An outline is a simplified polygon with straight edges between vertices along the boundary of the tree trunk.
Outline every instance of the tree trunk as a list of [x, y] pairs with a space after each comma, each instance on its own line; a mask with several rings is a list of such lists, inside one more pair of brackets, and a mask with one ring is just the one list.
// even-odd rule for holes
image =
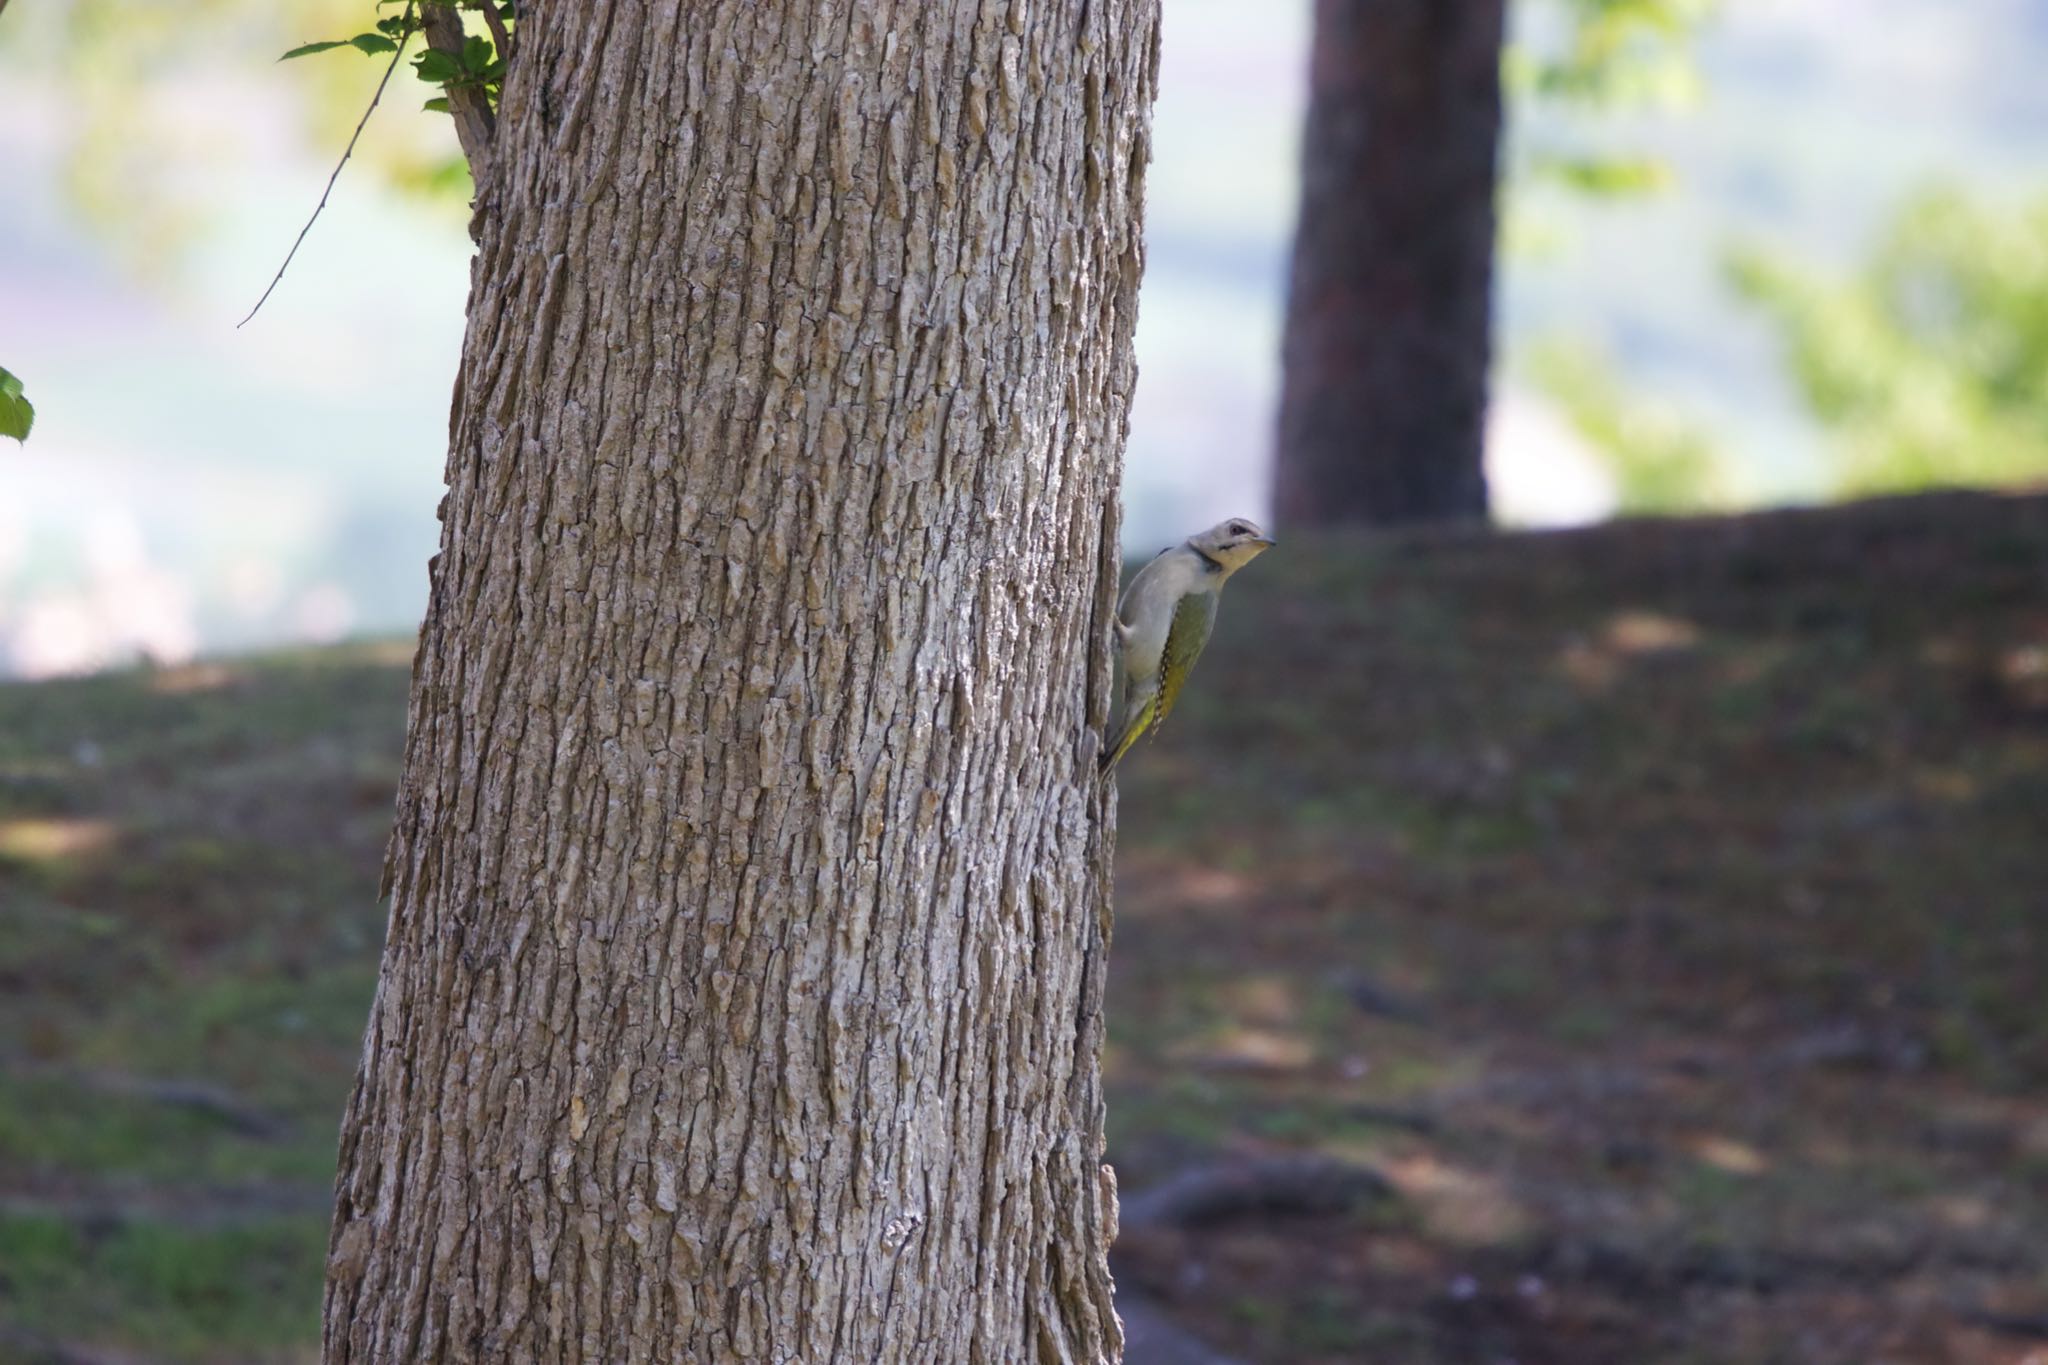
[[1156, 75], [1156, 0], [1073, 0], [1057, 5], [719, 0], [644, 6], [610, 2], [523, 6], [518, 51], [479, 188], [478, 249], [453, 418], [443, 541], [414, 675], [410, 735], [388, 868], [392, 921], [357, 1085], [344, 1124], [324, 1323], [326, 1361], [1098, 1362], [1120, 1354], [1105, 1257], [1115, 1198], [1101, 1159], [1100, 1037], [1112, 816], [1093, 779], [1096, 738], [1108, 709], [1107, 629], [1116, 583], [1116, 492], [1131, 384], [1142, 178]]
[[1283, 351], [1283, 387], [1275, 481], [1275, 510], [1287, 525], [1390, 524], [1484, 518], [1488, 509], [1483, 456], [1488, 367], [1503, 0], [1318, 0], [1303, 162], [1303, 187]]

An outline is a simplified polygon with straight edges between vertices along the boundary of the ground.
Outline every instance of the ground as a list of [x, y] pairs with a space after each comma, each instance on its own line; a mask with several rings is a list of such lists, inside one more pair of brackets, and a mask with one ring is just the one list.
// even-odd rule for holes
[[[2048, 499], [1956, 496], [1696, 523], [1641, 522], [1560, 535], [1287, 538], [1231, 585], [1216, 637], [1173, 719], [1124, 763], [1109, 1051], [1111, 1154], [1134, 1212], [1115, 1256], [1121, 1290], [1241, 1362], [2048, 1364]], [[403, 726], [406, 648], [364, 646], [0, 690], [0, 1360], [310, 1360], [335, 1131], [372, 985], [383, 914], [373, 899]], [[1145, 1191], [1223, 1171], [1254, 1179], [1277, 1157], [1336, 1162], [1343, 1199], [1266, 1199], [1181, 1219], [1146, 1215]]]

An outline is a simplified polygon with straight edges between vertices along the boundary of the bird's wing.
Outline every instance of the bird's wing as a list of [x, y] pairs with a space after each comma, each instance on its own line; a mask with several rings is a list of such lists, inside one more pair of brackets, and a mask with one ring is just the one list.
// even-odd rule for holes
[[1099, 774], [1106, 776], [1152, 724], [1158, 709], [1157, 693], [1126, 709], [1126, 713], [1114, 737], [1101, 753], [1099, 761]]
[[1118, 620], [1127, 623], [1141, 590], [1141, 585], [1148, 582], [1160, 564], [1176, 547], [1167, 547], [1151, 558], [1135, 572], [1126, 586], [1118, 607]]
[[1213, 592], [1193, 592], [1184, 594], [1176, 605], [1161, 664], [1159, 699], [1153, 727], [1163, 723], [1173, 708], [1179, 692], [1211, 634], [1217, 611], [1218, 595]]

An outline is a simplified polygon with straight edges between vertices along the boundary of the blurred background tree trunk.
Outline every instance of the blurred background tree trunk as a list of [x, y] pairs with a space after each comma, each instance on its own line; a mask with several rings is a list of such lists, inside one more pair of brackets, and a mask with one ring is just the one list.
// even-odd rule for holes
[[405, 768], [387, 871], [393, 905], [381, 976], [342, 1138], [323, 1332], [327, 1361], [1110, 1361], [1120, 1353], [1105, 1256], [1115, 1205], [1104, 1171], [1099, 1055], [1112, 830], [1089, 740], [1108, 710], [1107, 620], [1117, 580], [1116, 505], [1141, 261], [1140, 206], [1157, 66], [1155, 0], [1108, 0], [994, 16], [965, 2], [898, 7], [886, 28], [871, 8], [727, 0], [688, 6], [539, 5], [527, 14], [478, 191], [478, 250], [454, 409], [443, 539], [414, 674]]
[[1504, 0], [1318, 0], [1303, 158], [1303, 185], [1287, 312], [1275, 487], [1276, 512], [1283, 525], [1392, 524], [1484, 518], [1488, 511], [1483, 449], [1487, 388], [1497, 152], [1501, 126], [1500, 71]]

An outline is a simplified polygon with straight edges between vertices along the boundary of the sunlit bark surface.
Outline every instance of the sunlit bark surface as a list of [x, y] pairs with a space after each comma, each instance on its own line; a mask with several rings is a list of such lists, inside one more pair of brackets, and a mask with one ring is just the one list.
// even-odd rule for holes
[[444, 533], [413, 683], [410, 736], [390, 861], [391, 927], [359, 1078], [344, 1125], [325, 1319], [326, 1360], [1102, 1362], [1120, 1353], [1104, 1256], [1114, 1206], [1102, 1176], [1099, 1055], [1111, 823], [1092, 766], [1109, 683], [1105, 642], [1116, 577], [1115, 498], [1126, 421], [1157, 22], [1154, 0], [1047, 3], [613, 3], [530, 6], [479, 190], [479, 247], [453, 418]]

